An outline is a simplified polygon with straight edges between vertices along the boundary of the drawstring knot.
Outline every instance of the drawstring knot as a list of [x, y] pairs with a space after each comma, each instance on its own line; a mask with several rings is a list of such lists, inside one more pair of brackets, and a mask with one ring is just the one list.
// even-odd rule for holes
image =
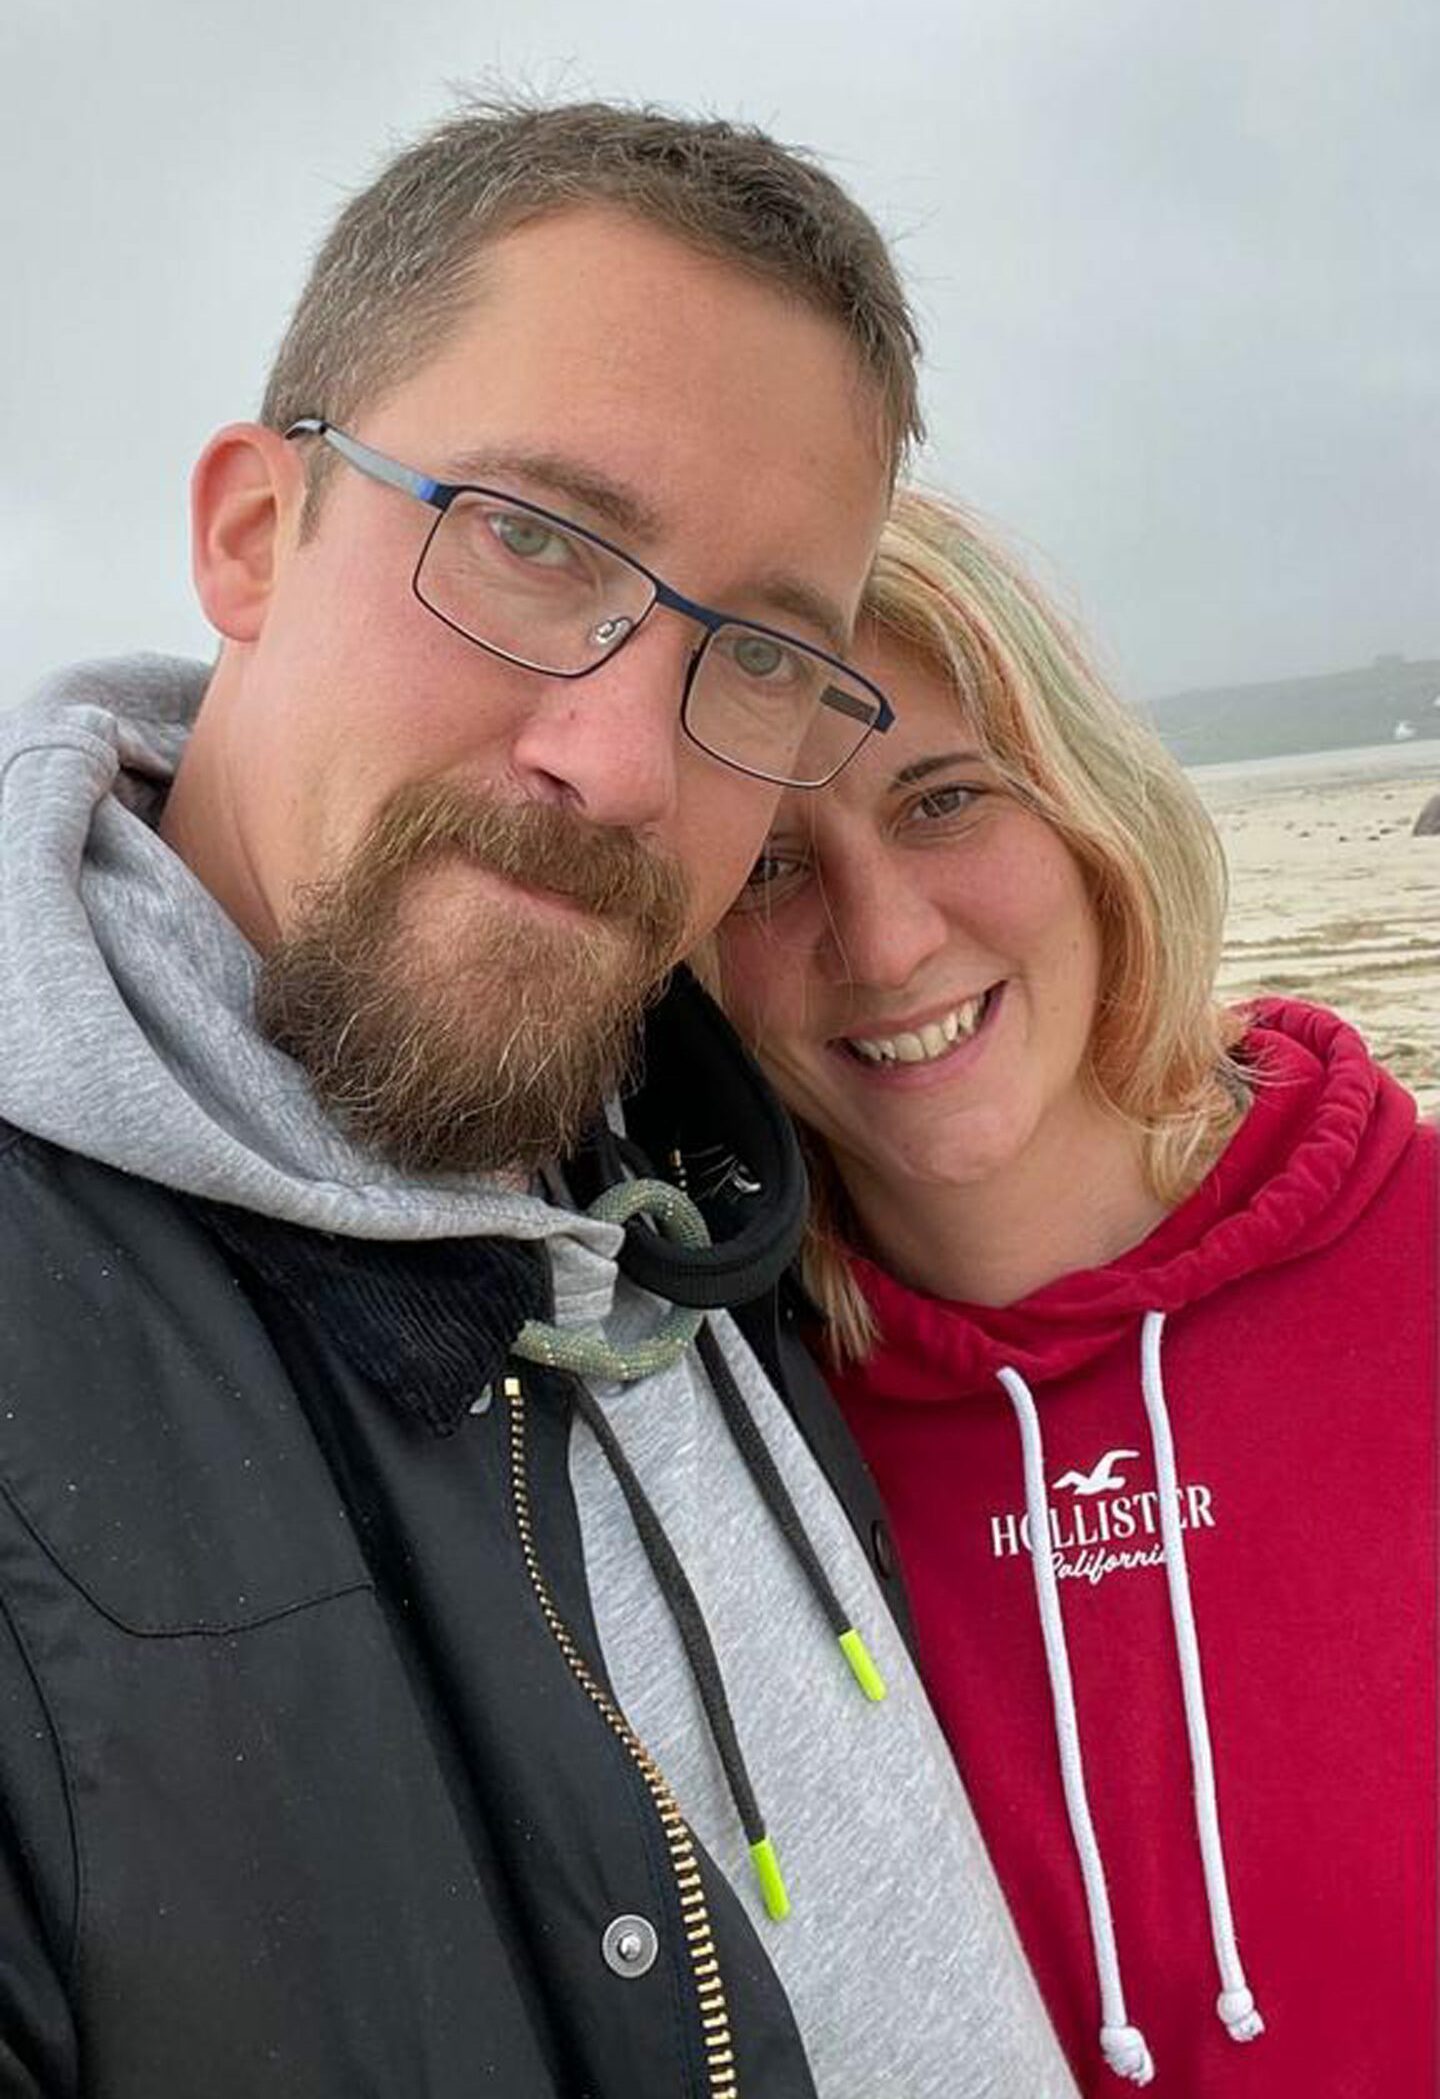
[[1238, 2042], [1247, 2042], [1264, 2033], [1264, 2022], [1257, 2008], [1251, 1991], [1247, 1988], [1223, 1990], [1217, 1998], [1216, 2009], [1231, 2038]]
[[1138, 2084], [1150, 2083], [1154, 2075], [1153, 2061], [1142, 2033], [1134, 2026], [1102, 2026], [1100, 2033], [1100, 2043], [1108, 2067], [1118, 2075]]
[[[512, 1345], [514, 1355], [547, 1367], [569, 1371], [581, 1377], [629, 1384], [672, 1368], [694, 1342], [704, 1316], [700, 1310], [673, 1304], [650, 1335], [626, 1347], [617, 1346], [598, 1330], [566, 1329], [532, 1318], [524, 1324]], [[642, 1212], [653, 1219], [664, 1237], [690, 1250], [710, 1245], [710, 1235], [700, 1211], [687, 1194], [665, 1181], [639, 1178], [607, 1187], [589, 1206], [586, 1214], [600, 1221], [623, 1224]]]

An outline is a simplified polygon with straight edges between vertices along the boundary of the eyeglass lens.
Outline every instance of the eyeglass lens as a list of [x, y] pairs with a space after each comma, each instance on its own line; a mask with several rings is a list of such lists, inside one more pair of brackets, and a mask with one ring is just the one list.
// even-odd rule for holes
[[[655, 590], [646, 574], [621, 557], [523, 506], [467, 490], [436, 519], [414, 582], [422, 603], [470, 638], [529, 668], [574, 676], [593, 668], [620, 647], [654, 604]], [[693, 666], [685, 706], [685, 726], [695, 742], [723, 761], [766, 777], [801, 785], [819, 785], [833, 776], [864, 739], [880, 711], [873, 693], [803, 646], [736, 622], [712, 631]]]

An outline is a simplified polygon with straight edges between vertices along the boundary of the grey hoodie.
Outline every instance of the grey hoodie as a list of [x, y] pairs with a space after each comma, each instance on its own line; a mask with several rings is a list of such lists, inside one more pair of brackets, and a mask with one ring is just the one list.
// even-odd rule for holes
[[[849, 1601], [890, 1690], [883, 1704], [866, 1704], [839, 1660], [813, 1600], [734, 1448], [693, 1352], [657, 1377], [594, 1389], [683, 1562], [712, 1634], [757, 1791], [765, 1801], [794, 1906], [783, 1924], [767, 1918], [679, 1640], [612, 1474], [586, 1427], [572, 1435], [571, 1469], [604, 1659], [627, 1716], [666, 1774], [693, 1830], [735, 1885], [788, 1992], [822, 2099], [1054, 2099], [1073, 2091], [947, 1750], [844, 1514], [736, 1329], [722, 1314], [713, 1326], [826, 1568]], [[153, 827], [207, 677], [201, 665], [150, 657], [76, 667], [0, 722], [0, 1119], [148, 1181], [335, 1233], [385, 1240], [490, 1236], [545, 1243], [560, 1326], [602, 1330], [622, 1342], [654, 1327], [661, 1307], [618, 1272], [619, 1230], [534, 1197], [463, 1177], [411, 1181], [355, 1148], [320, 1114], [298, 1069], [259, 1037], [252, 1018], [257, 956]]]

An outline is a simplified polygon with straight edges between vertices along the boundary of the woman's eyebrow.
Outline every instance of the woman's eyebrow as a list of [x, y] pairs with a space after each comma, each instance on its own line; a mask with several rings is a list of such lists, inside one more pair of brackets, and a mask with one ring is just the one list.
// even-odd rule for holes
[[899, 770], [892, 778], [890, 785], [895, 788], [911, 785], [953, 765], [986, 762], [984, 754], [977, 749], [967, 748], [918, 758]]

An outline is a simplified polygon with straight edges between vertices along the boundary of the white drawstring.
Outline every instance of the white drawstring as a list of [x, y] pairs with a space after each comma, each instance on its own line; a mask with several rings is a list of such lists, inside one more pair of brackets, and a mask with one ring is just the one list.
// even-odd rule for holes
[[[1107, 1885], [1086, 1794], [1069, 1659], [1051, 1550], [1051, 1529], [1039, 1415], [1029, 1388], [1018, 1372], [1006, 1366], [996, 1374], [1011, 1400], [1021, 1437], [1031, 1562], [1053, 1704], [1065, 1802], [1085, 1893], [1101, 2003], [1100, 2045], [1108, 2066], [1118, 2074], [1142, 2085], [1153, 2079], [1153, 2063], [1142, 2033], [1127, 2020]], [[1264, 2032], [1264, 2024], [1246, 1980], [1236, 1946], [1215, 1791], [1213, 1760], [1180, 1516], [1177, 1471], [1161, 1372], [1162, 1313], [1150, 1312], [1143, 1321], [1141, 1340], [1142, 1387], [1153, 1447], [1161, 1538], [1189, 1743], [1197, 1827], [1215, 1953], [1222, 1986], [1215, 2009], [1233, 2040], [1250, 2041]]]
[[1064, 1794], [1073, 1840], [1082, 1875], [1101, 2001], [1100, 2045], [1106, 2061], [1114, 2072], [1141, 2085], [1153, 2078], [1153, 2063], [1142, 2033], [1128, 2023], [1105, 1875], [1086, 1793], [1069, 1662], [1056, 1578], [1049, 1549], [1051, 1536], [1040, 1425], [1033, 1398], [1023, 1378], [1011, 1368], [1002, 1368], [997, 1376], [1010, 1397], [1021, 1435], [1032, 1568], [1053, 1704]]
[[1191, 1761], [1197, 1830], [1221, 1990], [1215, 2009], [1232, 2038], [1241, 2043], [1263, 2034], [1264, 2024], [1246, 1980], [1236, 1945], [1215, 1790], [1214, 1766], [1180, 1516], [1176, 1464], [1161, 1371], [1162, 1312], [1150, 1312], [1142, 1326], [1142, 1385], [1154, 1450], [1157, 1494], [1172, 1619], [1180, 1670]]

